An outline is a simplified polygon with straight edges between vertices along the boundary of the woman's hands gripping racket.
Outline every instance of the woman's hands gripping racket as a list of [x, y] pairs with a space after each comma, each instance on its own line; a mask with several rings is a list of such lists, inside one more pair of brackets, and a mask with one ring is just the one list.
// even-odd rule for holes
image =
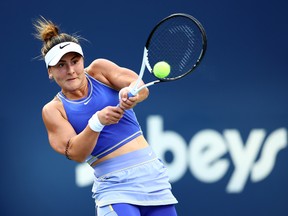
[[[165, 18], [158, 23], [151, 32], [147, 40], [144, 50], [143, 59], [138, 79], [128, 94], [128, 98], [134, 96], [144, 88], [161, 82], [177, 80], [191, 73], [199, 64], [204, 56], [207, 45], [207, 40], [205, 30], [199, 21], [189, 14], [178, 13], [177, 14], [173, 14]], [[150, 73], [157, 78], [153, 81], [139, 87], [146, 68], [148, 69]]]

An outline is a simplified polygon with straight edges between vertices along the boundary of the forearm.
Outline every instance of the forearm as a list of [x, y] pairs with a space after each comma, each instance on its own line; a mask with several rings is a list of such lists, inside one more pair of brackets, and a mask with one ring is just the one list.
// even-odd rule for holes
[[90, 155], [93, 150], [94, 149], [98, 139], [100, 132], [96, 132], [91, 129], [89, 125], [87, 125], [87, 126], [82, 132], [75, 136], [69, 139], [65, 149], [65, 153], [66, 157], [72, 160], [79, 162], [84, 162], [86, 158]]
[[84, 130], [80, 133], [69, 140], [66, 146], [65, 153], [67, 158], [74, 160], [78, 162], [83, 162], [91, 153], [97, 144], [98, 138], [101, 132], [105, 125], [115, 124], [119, 122], [122, 117], [124, 112], [121, 108], [109, 106], [97, 112], [89, 119], [88, 124]]

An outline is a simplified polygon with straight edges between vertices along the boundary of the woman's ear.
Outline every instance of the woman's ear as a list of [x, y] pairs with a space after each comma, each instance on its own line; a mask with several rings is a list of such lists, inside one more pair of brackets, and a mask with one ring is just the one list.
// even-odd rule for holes
[[52, 69], [48, 68], [48, 75], [49, 79], [53, 79], [53, 76], [50, 70]]

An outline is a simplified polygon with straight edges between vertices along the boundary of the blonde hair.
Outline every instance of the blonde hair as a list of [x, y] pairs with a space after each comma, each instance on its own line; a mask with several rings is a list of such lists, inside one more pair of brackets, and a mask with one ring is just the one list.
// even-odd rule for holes
[[36, 20], [34, 24], [33, 24], [36, 31], [34, 35], [35, 37], [43, 42], [43, 45], [41, 49], [41, 53], [43, 58], [52, 47], [60, 43], [65, 42], [74, 42], [78, 44], [79, 44], [79, 36], [73, 35], [74, 36], [64, 33], [60, 33], [60, 30], [58, 26], [51, 21], [46, 19], [42, 16], [40, 16], [40, 18]]

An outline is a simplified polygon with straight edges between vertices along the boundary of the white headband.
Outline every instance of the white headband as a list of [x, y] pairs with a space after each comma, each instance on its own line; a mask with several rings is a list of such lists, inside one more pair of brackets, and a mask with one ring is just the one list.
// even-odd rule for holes
[[81, 46], [79, 44], [72, 42], [63, 42], [61, 43], [56, 45], [49, 50], [45, 56], [45, 61], [47, 69], [49, 65], [50, 66], [55, 66], [59, 61], [62, 57], [64, 55], [69, 52], [74, 52], [78, 53], [83, 56], [84, 56], [83, 53]]

